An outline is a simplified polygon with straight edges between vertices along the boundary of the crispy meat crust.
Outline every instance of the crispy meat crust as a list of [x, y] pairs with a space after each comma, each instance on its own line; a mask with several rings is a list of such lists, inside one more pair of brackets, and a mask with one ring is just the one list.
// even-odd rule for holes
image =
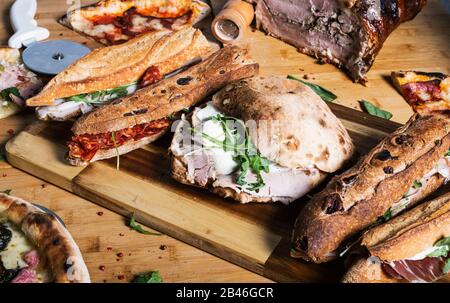
[[90, 282], [89, 274], [78, 247], [70, 234], [64, 226], [55, 218], [39, 209], [30, 203], [15, 197], [0, 193], [0, 212], [6, 215], [7, 219], [20, 228], [28, 238], [36, 247], [39, 251], [41, 255], [45, 257], [50, 270], [54, 276], [55, 282], [60, 283], [86, 283]]
[[[395, 202], [399, 201], [415, 180], [419, 179], [432, 169], [436, 162], [450, 149], [450, 130], [448, 126], [450, 115], [437, 115], [421, 117], [414, 115], [407, 123], [381, 142], [365, 157], [356, 165], [341, 175], [334, 178], [323, 191], [314, 196], [310, 202], [301, 211], [296, 221], [292, 239], [294, 248], [303, 254], [304, 259], [313, 261], [318, 263], [328, 261], [336, 257], [334, 253], [345, 241], [370, 225], [386, 212]], [[430, 182], [429, 186], [438, 188], [439, 182]], [[428, 193], [432, 190], [426, 189], [424, 193]]]

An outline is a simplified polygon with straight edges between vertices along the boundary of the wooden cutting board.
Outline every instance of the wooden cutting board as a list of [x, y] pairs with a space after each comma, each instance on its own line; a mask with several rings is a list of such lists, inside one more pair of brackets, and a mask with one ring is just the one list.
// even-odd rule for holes
[[[289, 240], [294, 220], [307, 198], [295, 202], [288, 206], [278, 204], [240, 204], [228, 199], [220, 198], [203, 190], [179, 184], [170, 178], [170, 165], [167, 150], [171, 138], [170, 134], [158, 142], [120, 157], [120, 169], [116, 170], [116, 158], [94, 163], [86, 167], [72, 167], [63, 160], [66, 150], [65, 142], [70, 138], [70, 123], [52, 123], [36, 122], [20, 133], [6, 144], [7, 161], [14, 166], [87, 199], [126, 216], [135, 213], [138, 221], [176, 238], [272, 279], [279, 281], [315, 281], [332, 280], [337, 281], [342, 272], [341, 264], [337, 263], [322, 265], [307, 264], [289, 257]], [[333, 111], [342, 121], [351, 134], [360, 154], [364, 154], [383, 137], [398, 127], [397, 123], [375, 117], [335, 104], [329, 104]]]
[[[115, 159], [95, 163], [85, 168], [78, 168], [67, 165], [64, 160], [65, 142], [70, 137], [69, 124], [50, 124], [36, 122], [7, 143], [7, 159], [12, 165], [60, 187], [126, 216], [135, 212], [139, 221], [174, 237], [276, 281], [338, 281], [343, 271], [341, 263], [337, 262], [321, 265], [310, 264], [289, 258], [289, 239], [294, 220], [307, 198], [298, 201], [288, 206], [277, 204], [260, 205], [254, 204], [242, 205], [229, 200], [219, 198], [204, 191], [178, 184], [170, 178], [167, 154], [168, 137], [159, 142], [121, 157], [120, 171], [115, 170]], [[336, 102], [357, 108], [359, 99], [365, 99], [394, 113], [393, 121], [406, 122], [411, 112], [401, 97], [392, 86], [388, 78], [391, 70], [410, 69], [449, 72], [450, 66], [448, 51], [450, 44], [448, 15], [437, 0], [431, 0], [427, 7], [414, 21], [403, 24], [389, 38], [368, 75], [369, 83], [367, 87], [352, 83], [347, 76], [333, 66], [316, 64], [314, 59], [298, 53], [295, 48], [258, 32], [250, 32], [244, 43], [248, 45], [255, 60], [261, 64], [261, 74], [289, 74], [306, 75], [309, 81], [319, 83], [339, 96]], [[358, 147], [358, 152], [363, 154], [383, 137], [398, 127], [396, 123], [372, 117], [357, 111], [334, 104], [329, 105], [349, 130]], [[51, 38], [62, 38], [86, 43], [91, 47], [99, 47], [95, 43], [57, 24], [56, 19], [65, 13], [67, 7], [55, 1], [40, 0], [37, 17], [39, 24], [50, 29], [52, 34]]]

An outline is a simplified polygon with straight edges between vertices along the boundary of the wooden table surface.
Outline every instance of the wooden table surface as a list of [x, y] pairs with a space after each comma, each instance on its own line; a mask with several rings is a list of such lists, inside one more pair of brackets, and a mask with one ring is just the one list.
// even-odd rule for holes
[[[265, 282], [269, 280], [167, 236], [152, 236], [142, 235], [129, 229], [124, 218], [112, 212], [27, 174], [12, 167], [4, 161], [0, 161], [0, 190], [12, 189], [11, 194], [43, 205], [55, 211], [61, 216], [80, 247], [94, 282], [126, 282], [131, 280], [136, 273], [159, 270], [165, 282]], [[430, 1], [429, 5], [414, 21], [404, 24], [389, 38], [390, 48], [383, 49], [373, 67], [377, 72], [369, 73], [369, 88], [356, 84], [349, 89], [343, 89], [350, 80], [342, 73], [336, 79], [336, 70], [333, 66], [316, 64], [313, 59], [298, 53], [294, 48], [288, 47], [278, 54], [271, 54], [272, 49], [253, 50], [255, 59], [262, 64], [262, 72], [307, 74], [311, 80], [321, 84], [327, 83], [326, 87], [339, 95], [337, 102], [358, 109], [357, 100], [364, 98], [392, 112], [394, 121], [405, 122], [412, 112], [393, 88], [385, 90], [385, 95], [378, 93], [377, 88], [383, 80], [379, 73], [388, 74], [390, 70], [412, 68], [448, 72], [450, 67], [448, 55], [449, 41], [448, 37], [449, 27], [448, 17], [439, 6], [438, 1]], [[63, 0], [38, 0], [37, 22], [51, 31], [51, 38], [67, 39], [86, 43], [90, 48], [99, 47], [96, 43], [84, 38], [60, 25], [56, 21], [70, 6]], [[0, 121], [0, 147], [2, 150], [5, 142], [35, 118], [31, 110]], [[13, 0], [0, 0], [0, 45], [6, 45], [11, 29], [9, 23], [8, 10]], [[405, 52], [405, 60], [392, 60], [389, 51]], [[266, 39], [262, 33], [250, 33], [249, 43]], [[434, 41], [433, 32], [446, 33], [447, 40]], [[427, 56], [427, 44], [439, 49], [433, 50], [441, 56]], [[294, 68], [283, 63], [287, 57], [289, 62], [294, 57], [300, 64]], [[105, 271], [99, 270], [101, 265], [105, 266]], [[118, 253], [123, 253], [123, 257], [117, 257]], [[432, 24], [428, 18], [434, 18]], [[94, 1], [81, 1], [87, 3]]]

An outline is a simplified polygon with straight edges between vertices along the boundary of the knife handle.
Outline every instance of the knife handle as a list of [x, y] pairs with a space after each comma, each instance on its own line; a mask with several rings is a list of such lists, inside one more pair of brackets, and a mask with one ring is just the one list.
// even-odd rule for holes
[[9, 47], [14, 48], [18, 48], [22, 47], [22, 43], [25, 47], [26, 46], [33, 42], [42, 40], [48, 38], [50, 34], [48, 30], [42, 27], [38, 27], [35, 19], [34, 18], [36, 12], [37, 6], [36, 0], [16, 0], [12, 6], [10, 10], [10, 18], [13, 29], [15, 32], [13, 36], [8, 40]]

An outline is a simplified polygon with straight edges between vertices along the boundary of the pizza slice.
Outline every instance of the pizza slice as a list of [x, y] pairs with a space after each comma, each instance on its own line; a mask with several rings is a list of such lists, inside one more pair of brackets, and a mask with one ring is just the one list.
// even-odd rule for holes
[[48, 282], [67, 283], [86, 283], [90, 282], [89, 274], [80, 252], [72, 237], [64, 226], [54, 216], [47, 213], [32, 204], [21, 199], [4, 194], [0, 194], [0, 283], [44, 283]]
[[428, 114], [435, 111], [450, 111], [450, 80], [448, 76], [442, 73], [431, 73], [415, 71], [402, 71], [398, 72], [392, 72], [391, 76], [395, 85], [413, 110], [421, 114]]
[[75, 31], [92, 38], [101, 43], [107, 45], [119, 44], [124, 42], [143, 33], [168, 29], [175, 31], [185, 26], [191, 26], [201, 20], [210, 13], [210, 7], [205, 3], [200, 0], [146, 0], [142, 1], [134, 0], [102, 0], [94, 4], [76, 9], [69, 12], [59, 20], [60, 23]]
[[24, 100], [38, 93], [42, 89], [43, 85], [42, 81], [33, 73], [26, 68], [22, 63], [19, 50], [10, 48], [0, 48], [0, 119], [14, 114], [18, 112], [26, 105]]

